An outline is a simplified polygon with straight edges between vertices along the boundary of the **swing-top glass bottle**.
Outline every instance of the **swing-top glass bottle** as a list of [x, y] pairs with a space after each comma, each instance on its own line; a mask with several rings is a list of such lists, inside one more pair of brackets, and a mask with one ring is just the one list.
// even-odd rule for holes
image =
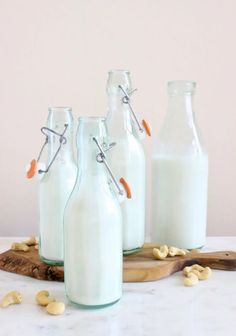
[[123, 223], [123, 248], [124, 254], [129, 254], [134, 252], [143, 246], [145, 237], [145, 157], [143, 148], [140, 139], [138, 135], [140, 132], [144, 133], [143, 126], [135, 127], [138, 121], [131, 108], [130, 103], [130, 96], [132, 89], [130, 75], [129, 71], [121, 70], [114, 70], [109, 72], [107, 84], [108, 106], [107, 122], [109, 141], [116, 143], [116, 148], [109, 156], [109, 161], [114, 171], [117, 175], [124, 175], [129, 182], [133, 192], [133, 198], [125, 202], [121, 205], [122, 209]]
[[63, 220], [64, 208], [75, 183], [77, 168], [74, 160], [73, 149], [73, 120], [71, 108], [65, 107], [51, 107], [49, 111], [47, 122], [47, 127], [42, 129], [47, 137], [48, 151], [48, 155], [45, 172], [39, 171], [42, 176], [39, 183], [39, 211], [40, 215], [39, 236], [39, 253], [42, 260], [46, 263], [54, 265], [59, 265], [63, 264], [64, 257], [63, 248]]
[[[91, 307], [99, 307], [111, 304], [119, 300], [122, 294], [122, 219], [120, 205], [116, 194], [113, 189], [113, 184], [107, 174], [104, 164], [106, 147], [109, 148], [107, 144], [107, 132], [104, 118], [90, 117], [79, 118], [79, 124], [77, 136], [78, 160], [78, 173], [75, 186], [65, 209], [64, 224], [65, 254], [65, 259], [64, 264], [66, 293], [70, 301], [79, 305]], [[119, 191], [123, 194], [123, 189]]]

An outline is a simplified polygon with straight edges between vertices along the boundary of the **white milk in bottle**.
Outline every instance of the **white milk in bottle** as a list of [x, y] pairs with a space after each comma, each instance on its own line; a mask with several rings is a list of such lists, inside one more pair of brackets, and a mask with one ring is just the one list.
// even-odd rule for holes
[[79, 118], [79, 124], [77, 137], [78, 155], [78, 174], [75, 186], [67, 204], [64, 217], [65, 257], [64, 263], [66, 294], [70, 301], [82, 306], [95, 307], [99, 307], [111, 304], [120, 299], [122, 294], [122, 219], [120, 205], [110, 183], [103, 163], [97, 160], [99, 151], [98, 147], [95, 142], [94, 137], [101, 144], [107, 143], [107, 133], [104, 118], [89, 117]]
[[[122, 209], [123, 223], [123, 251], [128, 254], [143, 246], [145, 237], [145, 157], [143, 147], [134, 126], [134, 121], [132, 117], [130, 108], [127, 102], [129, 99], [128, 95], [132, 90], [130, 75], [128, 71], [120, 70], [114, 70], [109, 72], [108, 82], [107, 83], [108, 105], [107, 125], [108, 129], [109, 142], [116, 142], [115, 150], [109, 154], [109, 161], [114, 172], [119, 176], [125, 176], [129, 182], [132, 190], [133, 197], [121, 205]], [[144, 131], [141, 126], [141, 131]]]
[[[48, 159], [47, 164], [48, 170], [43, 176], [39, 183], [39, 203], [40, 225], [39, 229], [40, 235], [39, 253], [42, 260], [46, 263], [54, 265], [62, 265], [64, 260], [63, 251], [63, 218], [65, 206], [71, 192], [74, 186], [76, 177], [77, 169], [73, 155], [73, 120], [71, 108], [54, 107], [49, 109], [49, 114], [47, 122], [47, 128], [43, 131], [48, 137]], [[61, 144], [60, 150], [58, 150]]]
[[157, 243], [170, 245], [188, 249], [198, 248], [203, 246], [205, 242], [207, 213], [208, 159], [207, 153], [200, 140], [194, 117], [192, 106], [192, 101], [195, 88], [195, 82], [185, 81], [177, 81], [168, 83], [169, 99], [169, 103], [168, 112], [163, 126], [157, 138], [152, 159], [152, 240]]

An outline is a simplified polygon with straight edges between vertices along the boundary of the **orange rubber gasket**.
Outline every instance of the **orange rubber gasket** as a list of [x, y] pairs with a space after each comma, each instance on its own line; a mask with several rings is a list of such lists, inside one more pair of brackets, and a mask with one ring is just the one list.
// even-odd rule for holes
[[130, 199], [132, 198], [132, 194], [131, 189], [129, 185], [126, 180], [122, 177], [121, 179], [120, 177], [120, 182], [123, 186], [126, 192], [127, 198]]
[[142, 124], [145, 130], [147, 135], [150, 136], [151, 136], [151, 127], [149, 123], [145, 120], [143, 118], [142, 123]]
[[27, 178], [29, 178], [29, 179], [33, 177], [36, 173], [37, 169], [37, 162], [34, 158], [30, 163], [30, 168], [27, 172]]

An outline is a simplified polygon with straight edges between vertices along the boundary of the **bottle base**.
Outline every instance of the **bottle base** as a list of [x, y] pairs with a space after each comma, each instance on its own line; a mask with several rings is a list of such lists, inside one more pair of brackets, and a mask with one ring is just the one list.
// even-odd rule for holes
[[130, 250], [123, 250], [123, 256], [126, 256], [137, 253], [137, 252], [141, 251], [142, 247], [137, 247], [139, 248], [135, 248]]
[[64, 261], [61, 261], [48, 259], [40, 255], [40, 258], [43, 263], [53, 266], [62, 266], [64, 265]]
[[189, 250], [191, 252], [193, 250], [201, 250], [204, 246], [205, 245], [200, 245], [202, 246], [192, 248], [190, 249], [186, 249]]
[[104, 304], [100, 305], [90, 305], [80, 304], [73, 301], [68, 297], [68, 296], [67, 294], [67, 298], [69, 302], [78, 308], [87, 309], [98, 309], [105, 308], [111, 306], [115, 304], [119, 301], [120, 301], [121, 298], [118, 299], [109, 303]]
[[177, 247], [181, 249], [189, 250], [190, 251], [194, 249], [195, 250], [204, 248], [205, 244], [205, 239], [199, 242], [197, 243], [199, 244], [182, 244], [177, 241], [176, 241], [165, 239], [159, 240], [161, 239], [155, 239], [155, 237], [152, 237], [151, 240], [151, 242], [160, 246], [162, 245], [173, 246]]

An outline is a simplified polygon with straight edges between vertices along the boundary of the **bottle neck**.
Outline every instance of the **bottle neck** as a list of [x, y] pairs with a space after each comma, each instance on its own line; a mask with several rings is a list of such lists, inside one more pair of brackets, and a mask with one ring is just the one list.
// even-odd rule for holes
[[193, 109], [193, 94], [176, 94], [172, 95], [170, 94], [169, 98], [167, 115], [166, 116], [163, 126], [160, 131], [158, 137], [158, 153], [164, 155], [194, 155], [203, 153], [204, 149], [201, 142], [199, 135], [199, 130], [196, 124]]
[[184, 127], [191, 127], [193, 126], [195, 121], [193, 109], [193, 96], [191, 95], [177, 95], [175, 96], [170, 96], [169, 99], [167, 113], [166, 119], [166, 123], [171, 124], [173, 124], [175, 128], [180, 130]]
[[184, 122], [192, 123], [194, 122], [193, 103], [193, 95], [177, 95], [171, 96], [169, 97], [168, 110], [168, 116], [175, 119], [177, 123]]
[[81, 147], [79, 144], [78, 149], [78, 168], [83, 178], [83, 179], [96, 177], [99, 176], [105, 177], [106, 176], [105, 169], [103, 163], [99, 163], [96, 159], [96, 157], [98, 153], [98, 149], [94, 145], [93, 148], [89, 147]]
[[78, 163], [78, 169], [80, 173], [81, 178], [85, 179], [99, 176], [106, 177], [105, 169], [102, 163], [97, 162], [97, 157], [99, 150], [94, 140], [94, 136], [98, 140], [99, 144], [103, 145], [107, 140], [107, 133], [105, 124], [105, 120], [102, 118], [80, 118], [77, 136]]
[[111, 70], [108, 75], [107, 87], [108, 101], [108, 109], [107, 122], [108, 126], [109, 134], [115, 137], [124, 137], [127, 132], [132, 133], [133, 131], [131, 115], [129, 106], [123, 102], [124, 94], [123, 90], [128, 93], [132, 90], [132, 85], [129, 71], [125, 70]]
[[114, 94], [108, 96], [108, 109], [107, 122], [109, 130], [109, 134], [110, 133], [118, 135], [121, 135], [127, 132], [127, 131], [131, 133], [133, 132], [132, 119], [131, 114], [129, 106], [122, 101], [122, 99], [124, 95], [122, 94]]
[[168, 106], [168, 114], [169, 118], [173, 119], [173, 122], [176, 122], [176, 126], [181, 125], [189, 126], [194, 123], [193, 104], [193, 99], [195, 91], [196, 85], [195, 81], [187, 81], [174, 81], [168, 82], [169, 103]]
[[85, 197], [89, 195], [92, 197], [96, 197], [99, 193], [101, 198], [103, 193], [103, 192], [110, 193], [108, 181], [108, 177], [103, 163], [97, 162], [96, 157], [98, 151], [96, 148], [92, 149], [87, 147], [83, 147], [79, 146], [78, 149], [78, 173], [75, 186], [75, 190]]
[[[73, 144], [73, 130], [67, 128], [67, 130], [65, 133], [66, 143], [63, 143], [55, 159], [54, 163], [67, 162], [74, 161]], [[53, 134], [49, 134], [48, 151], [48, 161], [52, 160], [60, 145], [60, 137]]]
[[60, 133], [65, 137], [66, 141], [63, 141], [61, 148], [58, 153], [56, 157], [54, 162], [57, 163], [64, 162], [62, 163], [68, 162], [72, 160], [74, 161], [73, 148], [73, 135], [74, 131], [73, 127], [73, 118], [71, 108], [65, 107], [53, 107], [49, 109], [49, 113], [47, 121], [47, 127], [57, 133], [58, 135], [51, 132], [48, 133], [49, 136], [48, 141], [48, 163], [52, 160], [60, 145]]

